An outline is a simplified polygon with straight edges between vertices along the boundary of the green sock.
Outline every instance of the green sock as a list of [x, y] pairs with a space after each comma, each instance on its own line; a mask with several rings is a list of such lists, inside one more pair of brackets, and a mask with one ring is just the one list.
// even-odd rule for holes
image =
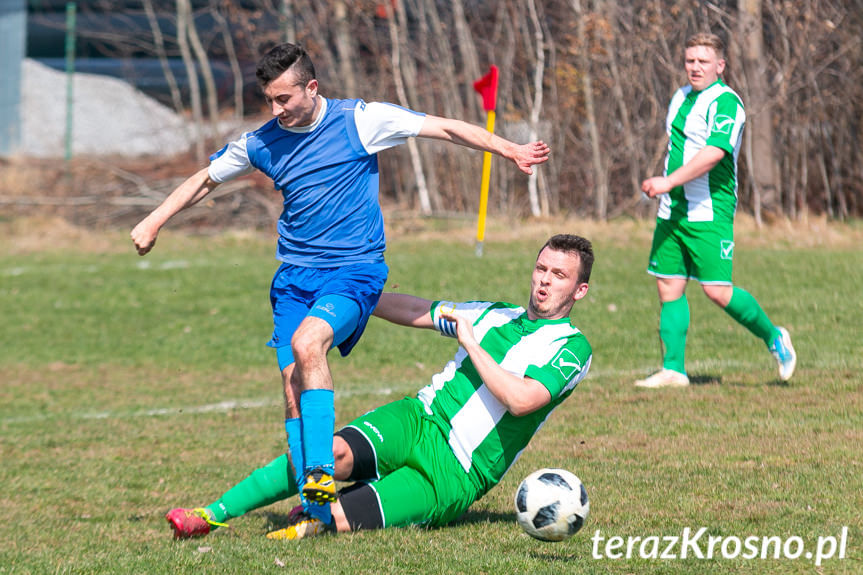
[[686, 374], [684, 362], [686, 339], [690, 318], [690, 312], [687, 298], [685, 294], [676, 300], [662, 303], [660, 315], [660, 336], [664, 347], [663, 368]]
[[223, 522], [229, 519], [243, 515], [253, 510], [287, 498], [298, 493], [297, 487], [287, 455], [283, 455], [264, 466], [254, 471], [250, 475], [223, 494], [218, 500], [205, 508], [213, 520], [217, 522]]
[[726, 313], [746, 328], [757, 337], [761, 339], [769, 346], [774, 338], [779, 335], [779, 331], [772, 323], [755, 298], [746, 291], [734, 286], [731, 299], [725, 309]]

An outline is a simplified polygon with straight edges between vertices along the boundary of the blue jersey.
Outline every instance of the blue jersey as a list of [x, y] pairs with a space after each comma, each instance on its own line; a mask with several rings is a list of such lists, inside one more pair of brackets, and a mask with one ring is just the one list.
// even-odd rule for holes
[[390, 104], [366, 103], [361, 100], [337, 100], [322, 98], [322, 107], [313, 125], [290, 129], [281, 127], [276, 117], [255, 131], [247, 133], [212, 156], [208, 175], [216, 182], [224, 182], [257, 169], [268, 175], [284, 197], [283, 210], [278, 223], [278, 241], [277, 258], [283, 262], [306, 267], [337, 267], [354, 264], [382, 262], [385, 245], [383, 218], [378, 198], [379, 188], [377, 152], [402, 143], [419, 134], [425, 115]]

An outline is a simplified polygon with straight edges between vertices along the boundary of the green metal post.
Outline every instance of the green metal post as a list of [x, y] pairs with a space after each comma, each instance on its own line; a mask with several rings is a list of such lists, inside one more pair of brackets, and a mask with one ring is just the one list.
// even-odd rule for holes
[[71, 1], [66, 3], [66, 24], [65, 59], [67, 79], [66, 102], [65, 159], [68, 163], [72, 156], [73, 128], [74, 90], [75, 49], [76, 25], [76, 2]]

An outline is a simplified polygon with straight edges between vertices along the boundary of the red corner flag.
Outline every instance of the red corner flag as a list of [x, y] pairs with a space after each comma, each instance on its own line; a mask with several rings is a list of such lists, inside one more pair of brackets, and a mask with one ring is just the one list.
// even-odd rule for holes
[[498, 88], [498, 68], [491, 64], [489, 73], [473, 83], [474, 90], [481, 94], [483, 101], [483, 109], [486, 111], [494, 111], [496, 108], [496, 100]]

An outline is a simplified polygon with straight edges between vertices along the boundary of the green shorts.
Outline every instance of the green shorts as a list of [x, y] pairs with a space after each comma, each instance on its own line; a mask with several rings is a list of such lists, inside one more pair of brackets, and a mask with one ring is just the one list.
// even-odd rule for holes
[[368, 483], [376, 492], [385, 527], [413, 525], [441, 526], [460, 516], [481, 495], [457, 460], [440, 428], [426, 415], [423, 404], [416, 398], [406, 398], [378, 408], [352, 421], [347, 427], [357, 430], [365, 437], [374, 452], [377, 466], [377, 479]]
[[703, 284], [732, 285], [732, 270], [734, 246], [733, 233], [733, 223], [671, 221], [657, 218], [647, 271], [658, 278], [673, 278], [694, 279]]

